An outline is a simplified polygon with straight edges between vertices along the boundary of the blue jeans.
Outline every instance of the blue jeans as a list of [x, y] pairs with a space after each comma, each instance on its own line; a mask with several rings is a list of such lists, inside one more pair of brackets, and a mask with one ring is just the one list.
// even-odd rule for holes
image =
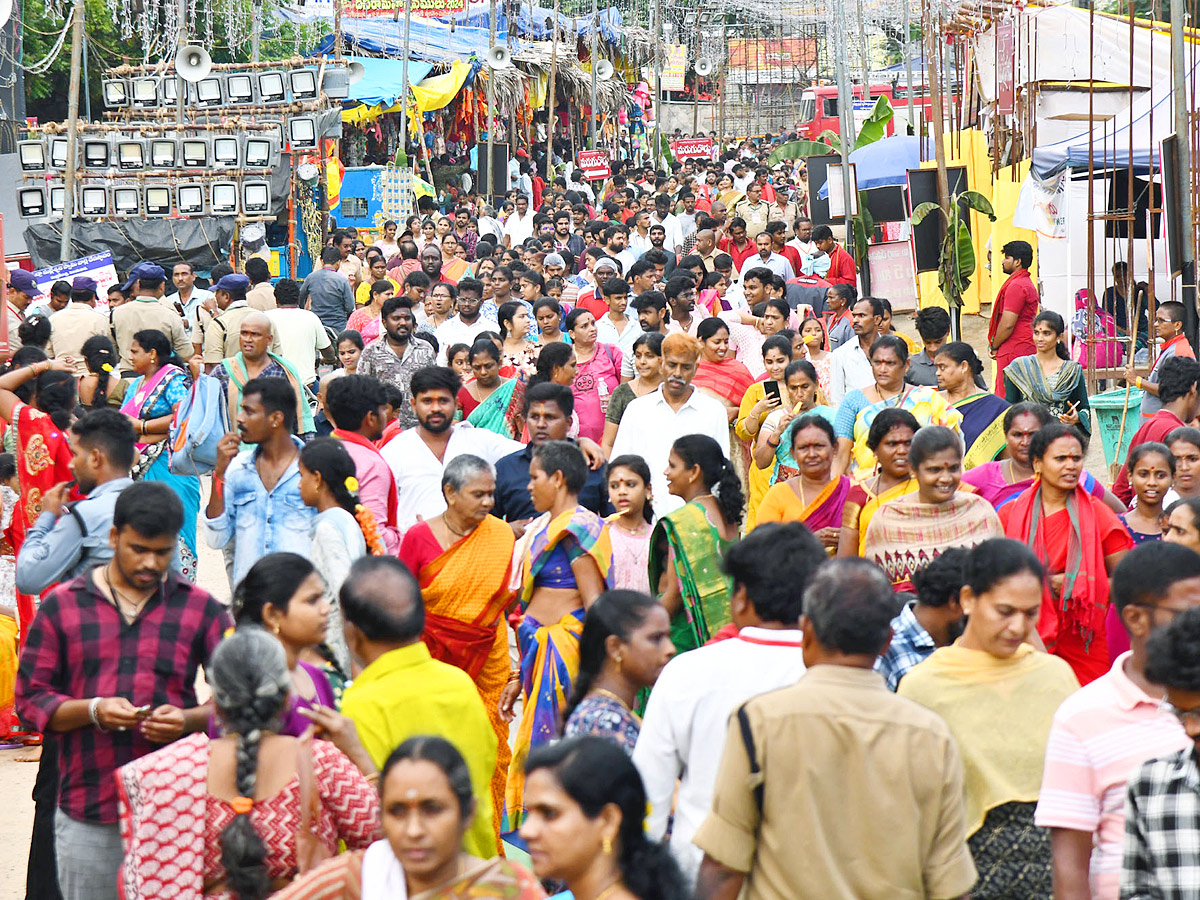
[[123, 859], [123, 848], [118, 824], [106, 825], [76, 821], [59, 809], [55, 813], [55, 831], [59, 888], [64, 900], [118, 900], [117, 878]]

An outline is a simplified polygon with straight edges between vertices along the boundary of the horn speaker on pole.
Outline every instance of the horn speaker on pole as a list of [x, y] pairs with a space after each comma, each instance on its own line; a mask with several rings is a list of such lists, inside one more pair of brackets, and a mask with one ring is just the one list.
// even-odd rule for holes
[[494, 46], [487, 52], [487, 62], [490, 68], [496, 69], [509, 67], [512, 65], [509, 50], [503, 46]]
[[613, 76], [615, 69], [612, 63], [606, 59], [601, 59], [596, 66], [596, 75], [599, 80], [608, 80]]
[[201, 81], [210, 73], [212, 66], [212, 60], [208, 53], [203, 47], [196, 45], [187, 45], [179, 49], [176, 59], [176, 71], [186, 82], [195, 83]]

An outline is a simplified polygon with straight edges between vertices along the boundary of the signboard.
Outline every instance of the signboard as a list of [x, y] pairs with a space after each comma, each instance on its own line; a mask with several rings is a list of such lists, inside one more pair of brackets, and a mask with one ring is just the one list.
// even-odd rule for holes
[[[352, 18], [371, 18], [382, 17], [403, 19], [406, 4], [404, 0], [346, 0], [342, 9], [342, 15]], [[411, 12], [414, 17], [425, 18], [440, 18], [461, 13], [467, 11], [467, 0], [407, 0], [411, 5]]]
[[816, 65], [818, 54], [816, 38], [786, 38], [782, 39], [729, 39], [728, 69], [768, 72], [783, 73], [790, 77], [794, 70], [806, 71]]
[[711, 138], [692, 138], [688, 139], [677, 139], [670, 142], [670, 149], [673, 156], [676, 160], [693, 159], [712, 159], [713, 142]]
[[685, 86], [685, 76], [687, 65], [687, 48], [683, 45], [669, 45], [661, 74], [661, 86], [663, 90], [683, 90]]
[[49, 294], [50, 288], [56, 281], [63, 280], [70, 282], [77, 276], [89, 276], [97, 282], [97, 307], [107, 306], [107, 293], [110, 286], [120, 284], [111, 254], [107, 252], [102, 252], [37, 270], [32, 273], [43, 296]]
[[607, 178], [611, 175], [610, 160], [606, 151], [602, 150], [579, 151], [577, 163], [587, 180], [598, 180]]
[[1015, 111], [1015, 65], [1013, 20], [1005, 19], [996, 24], [996, 48], [997, 106], [996, 111], [997, 115], [1012, 115]]
[[918, 301], [912, 251], [908, 240], [895, 242], [873, 243], [868, 246], [868, 258], [871, 292], [873, 296], [887, 297], [896, 312], [916, 309]]

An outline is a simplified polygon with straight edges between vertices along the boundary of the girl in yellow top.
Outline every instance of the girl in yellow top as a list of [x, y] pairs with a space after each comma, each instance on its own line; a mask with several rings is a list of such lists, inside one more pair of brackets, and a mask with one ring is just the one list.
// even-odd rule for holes
[[960, 600], [968, 621], [961, 639], [936, 651], [902, 678], [897, 692], [941, 715], [953, 733], [963, 758], [965, 819], [969, 848], [981, 878], [970, 894], [974, 898], [1051, 898], [1052, 891], [1049, 831], [1034, 827], [1034, 812], [1042, 781], [1045, 750], [1054, 713], [1065, 698], [1079, 688], [1070, 666], [1058, 657], [1037, 650], [1037, 617], [1042, 604], [1044, 569], [1032, 552], [1018, 541], [1001, 537], [978, 544], [967, 558]]

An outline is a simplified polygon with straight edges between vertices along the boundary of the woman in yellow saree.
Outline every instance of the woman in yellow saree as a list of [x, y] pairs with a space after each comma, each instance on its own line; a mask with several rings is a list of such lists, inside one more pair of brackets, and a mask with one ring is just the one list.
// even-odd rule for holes
[[532, 748], [551, 741], [560, 733], [560, 720], [579, 667], [579, 645], [586, 609], [607, 588], [613, 553], [607, 523], [594, 513], [578, 505], [578, 494], [588, 479], [587, 463], [577, 445], [564, 441], [549, 441], [533, 450], [529, 486], [532, 502], [541, 516], [528, 525], [520, 549], [523, 614], [517, 627], [517, 642], [521, 660], [519, 676], [511, 678], [501, 697], [500, 714], [511, 722], [516, 697], [524, 693], [524, 703], [507, 778], [503, 832], [517, 829], [523, 812], [525, 760]]
[[889, 409], [883, 411], [873, 420], [866, 444], [877, 459], [877, 467], [861, 475], [852, 485], [844, 504], [837, 555], [841, 557], [862, 556], [868, 526], [874, 514], [882, 504], [914, 492], [919, 488], [909, 462], [909, 452], [914, 435], [920, 426], [913, 414], [903, 409]]
[[494, 504], [495, 478], [491, 465], [479, 457], [462, 454], [448, 463], [442, 477], [442, 491], [448, 507], [443, 514], [413, 526], [406, 532], [398, 556], [418, 578], [426, 610], [424, 641], [434, 659], [462, 668], [473, 678], [497, 737], [497, 764], [492, 779], [493, 821], [499, 829], [510, 754], [508, 721], [501, 717], [499, 708], [503, 691], [512, 676], [504, 614], [513, 595], [509, 582], [515, 538], [510, 527], [489, 514]]

